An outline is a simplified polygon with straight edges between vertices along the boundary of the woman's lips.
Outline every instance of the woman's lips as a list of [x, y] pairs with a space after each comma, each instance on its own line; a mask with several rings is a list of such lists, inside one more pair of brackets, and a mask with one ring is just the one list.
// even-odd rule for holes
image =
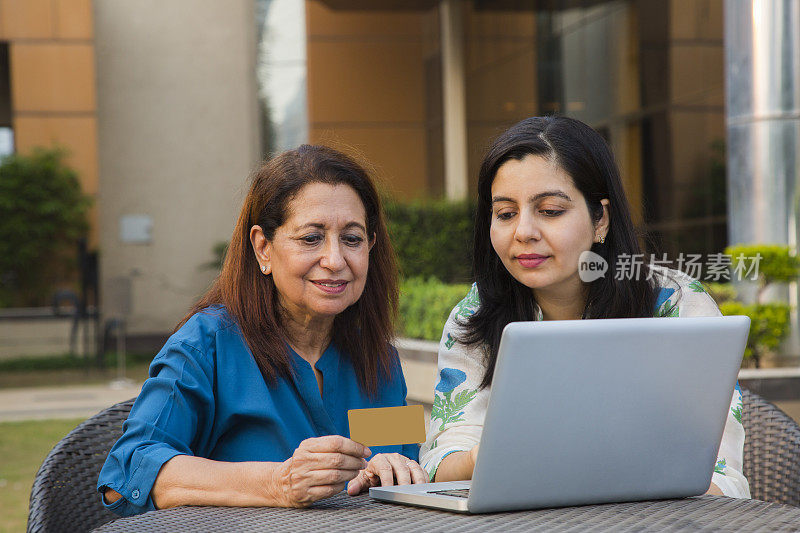
[[343, 292], [346, 288], [348, 282], [344, 281], [334, 281], [322, 280], [320, 281], [312, 281], [312, 283], [324, 292], [331, 294], [338, 294]]
[[536, 254], [522, 254], [515, 257], [522, 267], [527, 268], [533, 268], [537, 267], [547, 260], [550, 256], [544, 256]]

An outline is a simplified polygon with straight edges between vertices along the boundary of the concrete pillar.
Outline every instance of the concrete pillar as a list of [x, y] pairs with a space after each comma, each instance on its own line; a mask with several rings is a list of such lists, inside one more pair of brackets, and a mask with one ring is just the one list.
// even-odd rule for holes
[[452, 201], [466, 199], [468, 192], [467, 143], [466, 100], [463, 6], [462, 0], [441, 0], [440, 7], [442, 62], [442, 69], [444, 152], [445, 196]]
[[[729, 243], [775, 243], [798, 246], [798, 194], [800, 139], [800, 4], [795, 0], [725, 0], [726, 100]], [[792, 339], [784, 349], [792, 355], [798, 355], [797, 315], [794, 311]], [[787, 292], [773, 291], [773, 297], [786, 298], [797, 307], [797, 283]]]

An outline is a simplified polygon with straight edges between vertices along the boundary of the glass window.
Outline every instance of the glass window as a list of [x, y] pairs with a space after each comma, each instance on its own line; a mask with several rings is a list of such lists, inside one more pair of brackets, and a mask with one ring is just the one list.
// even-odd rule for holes
[[256, 0], [257, 42], [257, 59], [256, 72], [260, 113], [262, 156], [292, 148], [308, 141], [307, 83], [306, 56], [305, 5], [301, 0]]
[[14, 139], [12, 127], [12, 112], [10, 82], [10, 76], [8, 44], [0, 41], [0, 157], [13, 153], [14, 149]]

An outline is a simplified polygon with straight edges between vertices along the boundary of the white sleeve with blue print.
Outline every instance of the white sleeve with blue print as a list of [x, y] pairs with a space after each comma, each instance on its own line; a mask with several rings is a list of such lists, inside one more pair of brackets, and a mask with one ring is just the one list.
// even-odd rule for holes
[[[718, 458], [712, 476], [712, 482], [718, 486], [724, 495], [737, 498], [750, 498], [749, 484], [743, 473], [743, 453], [745, 433], [741, 420], [742, 404], [742, 397], [738, 385], [733, 394], [718, 454]], [[718, 307], [711, 297], [698, 282], [677, 271], [671, 271], [672, 275], [679, 280], [680, 288], [677, 292], [678, 317], [722, 316]]]
[[456, 320], [467, 316], [477, 310], [477, 288], [473, 285], [472, 289], [467, 297], [453, 309], [444, 327], [438, 353], [438, 378], [434, 393], [434, 400], [427, 440], [420, 450], [420, 463], [433, 481], [440, 462], [449, 454], [458, 451], [467, 451], [479, 443], [488, 402], [489, 388], [480, 390], [479, 385], [483, 376], [482, 352], [479, 347], [469, 348], [454, 340], [461, 331]]

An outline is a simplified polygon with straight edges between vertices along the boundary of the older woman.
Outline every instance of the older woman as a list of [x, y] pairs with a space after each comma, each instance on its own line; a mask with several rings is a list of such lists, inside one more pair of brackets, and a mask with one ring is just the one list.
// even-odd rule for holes
[[[534, 117], [519, 122], [497, 138], [484, 157], [479, 176], [477, 215], [475, 220], [473, 269], [476, 281], [466, 298], [456, 306], [445, 325], [439, 350], [440, 379], [427, 442], [422, 449], [421, 463], [434, 481], [471, 479], [503, 328], [512, 321], [646, 317], [718, 316], [720, 311], [700, 283], [675, 270], [642, 268], [639, 275], [617, 275], [617, 267], [625, 258], [642, 257], [616, 163], [606, 142], [585, 123], [565, 117]], [[740, 420], [741, 395], [738, 389], [732, 392], [732, 400], [709, 493], [749, 498], [748, 482], [742, 474], [744, 431]], [[600, 255], [609, 263], [609, 274], [587, 284], [579, 276], [580, 256], [588, 250]], [[452, 396], [461, 398], [459, 402], [446, 401]]]
[[424, 482], [428, 478], [417, 463], [417, 445], [368, 448], [349, 439], [348, 409], [405, 405], [406, 388], [397, 354], [389, 343], [397, 300], [396, 270], [378, 195], [365, 171], [346, 156], [329, 148], [306, 145], [273, 158], [256, 173], [239, 217], [221, 273], [209, 291], [186, 316], [151, 364], [150, 374], [99, 476], [98, 487], [108, 508], [123, 516], [177, 505], [305, 506], [347, 488], [352, 495], [373, 484]]

